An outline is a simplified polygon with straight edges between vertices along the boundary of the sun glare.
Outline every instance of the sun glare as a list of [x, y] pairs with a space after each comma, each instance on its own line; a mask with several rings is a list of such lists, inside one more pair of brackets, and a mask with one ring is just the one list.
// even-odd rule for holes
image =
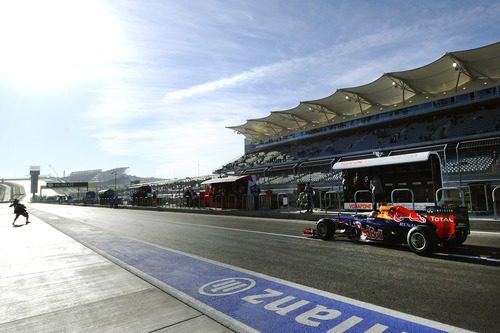
[[96, 0], [69, 1], [63, 0], [18, 0], [14, 1], [6, 0], [0, 0], [0, 79], [4, 79], [26, 88], [43, 89], [50, 89], [58, 87], [63, 87], [73, 82], [98, 79], [105, 73], [104, 67], [107, 62], [118, 56], [123, 49], [116, 26], [114, 26], [112, 16], [108, 14], [102, 4]]

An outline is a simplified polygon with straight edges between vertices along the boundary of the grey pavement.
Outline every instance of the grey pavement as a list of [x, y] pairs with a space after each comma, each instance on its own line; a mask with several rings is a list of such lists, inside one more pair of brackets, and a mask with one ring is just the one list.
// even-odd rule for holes
[[12, 227], [13, 209], [6, 204], [0, 204], [0, 332], [155, 332], [170, 333], [177, 332], [188, 333], [231, 332], [230, 330], [126, 270], [122, 268], [33, 216], [30, 216], [30, 224], [24, 225], [25, 219], [21, 216], [16, 222], [20, 227]]

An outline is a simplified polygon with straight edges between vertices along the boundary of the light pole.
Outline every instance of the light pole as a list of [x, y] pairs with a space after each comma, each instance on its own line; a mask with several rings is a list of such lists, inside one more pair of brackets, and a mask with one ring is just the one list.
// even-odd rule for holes
[[117, 175], [116, 171], [113, 171], [112, 174], [114, 174], [114, 189], [115, 195], [116, 197], [117, 182], [116, 184], [117, 180]]
[[116, 189], [117, 191], [116, 179], [117, 175], [116, 171], [117, 170], [113, 171], [110, 173], [114, 175], [114, 195], [111, 203], [113, 207], [117, 208], [117, 194]]

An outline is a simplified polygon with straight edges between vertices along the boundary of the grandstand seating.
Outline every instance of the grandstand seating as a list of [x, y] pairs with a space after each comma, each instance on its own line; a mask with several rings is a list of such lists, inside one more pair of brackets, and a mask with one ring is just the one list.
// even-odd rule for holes
[[290, 175], [280, 176], [276, 177], [270, 180], [267, 184], [270, 185], [280, 185], [291, 184], [296, 183], [296, 179], [297, 177], [293, 174], [288, 174]]
[[65, 178], [67, 181], [72, 182], [91, 182], [98, 174], [102, 173], [102, 169], [97, 169], [95, 170], [91, 170], [77, 171], [71, 172], [69, 176]]
[[465, 173], [463, 174], [471, 173], [473, 174], [486, 172], [491, 170], [495, 159], [491, 156], [477, 156], [473, 157], [468, 157], [461, 159], [457, 162], [458, 161], [452, 161], [447, 163], [443, 171], [448, 174], [452, 174]]
[[77, 171], [71, 172], [69, 176], [65, 178], [66, 181], [71, 182], [87, 182], [100, 183], [112, 181], [116, 178], [122, 178], [128, 168], [129, 167], [120, 167], [122, 168], [117, 168], [105, 171], [100, 170], [102, 169], [91, 170]]

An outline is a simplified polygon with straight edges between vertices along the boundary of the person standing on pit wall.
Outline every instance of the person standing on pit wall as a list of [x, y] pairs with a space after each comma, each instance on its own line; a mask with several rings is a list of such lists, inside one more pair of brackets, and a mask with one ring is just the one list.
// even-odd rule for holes
[[305, 186], [303, 191], [306, 195], [307, 205], [306, 213], [311, 212], [312, 214], [313, 208], [312, 204], [313, 202], [313, 198], [314, 190], [308, 181]]
[[381, 179], [377, 176], [375, 175], [370, 181], [370, 189], [372, 193], [372, 200], [373, 210], [377, 210], [377, 204], [379, 204], [382, 199], [383, 195], [383, 187]]

